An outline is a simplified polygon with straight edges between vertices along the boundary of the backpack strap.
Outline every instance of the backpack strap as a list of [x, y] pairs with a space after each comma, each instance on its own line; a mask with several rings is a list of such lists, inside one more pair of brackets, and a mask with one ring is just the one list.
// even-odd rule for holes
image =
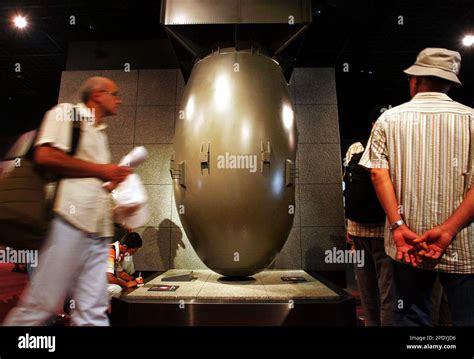
[[78, 114], [78, 109], [75, 105], [72, 110], [72, 122], [73, 126], [72, 133], [71, 146], [71, 150], [67, 153], [71, 156], [73, 156], [76, 154], [78, 147], [80, 138], [81, 130], [81, 118]]
[[[77, 151], [81, 135], [81, 118], [78, 114], [78, 108], [73, 105], [71, 122], [73, 127], [72, 126], [71, 144], [71, 148], [67, 155], [74, 156]], [[60, 186], [62, 182], [63, 177], [59, 176], [56, 181], [56, 184], [53, 195], [50, 202], [51, 210], [50, 212], [52, 216], [53, 211], [52, 210], [58, 196]]]
[[[77, 106], [73, 106], [71, 113], [70, 121], [72, 124], [71, 148], [67, 154], [71, 156], [75, 155], [77, 151], [80, 139], [81, 131], [81, 118], [78, 114], [78, 110]], [[34, 156], [35, 144], [38, 138], [40, 130], [38, 129], [32, 142], [32, 143], [27, 151], [24, 155], [18, 157], [25, 157], [28, 159], [33, 161]], [[3, 161], [9, 160], [8, 158]], [[13, 160], [15, 159], [10, 159]]]

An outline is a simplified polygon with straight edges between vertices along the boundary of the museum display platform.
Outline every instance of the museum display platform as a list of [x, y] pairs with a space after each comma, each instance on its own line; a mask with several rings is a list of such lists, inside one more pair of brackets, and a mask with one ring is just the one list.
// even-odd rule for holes
[[302, 325], [307, 326], [327, 325], [348, 326], [356, 325], [355, 299], [347, 292], [314, 273], [310, 274], [302, 270], [267, 270], [259, 273], [246, 280], [232, 280], [210, 270], [194, 270], [190, 281], [190, 270], [170, 270], [148, 279], [144, 286], [124, 292], [120, 298], [113, 298], [112, 305], [111, 325], [116, 326], [276, 326]]

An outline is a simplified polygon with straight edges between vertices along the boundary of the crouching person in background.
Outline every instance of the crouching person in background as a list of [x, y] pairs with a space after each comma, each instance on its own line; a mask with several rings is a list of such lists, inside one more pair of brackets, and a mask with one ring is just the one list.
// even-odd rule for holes
[[134, 272], [133, 255], [142, 247], [142, 240], [139, 234], [135, 232], [131, 232], [126, 235], [119, 241], [112, 244], [109, 252], [107, 272], [108, 286], [108, 292], [109, 298], [120, 296], [123, 288], [132, 288], [138, 286], [139, 284], [143, 284], [143, 280], [140, 276], [136, 278], [133, 277]]

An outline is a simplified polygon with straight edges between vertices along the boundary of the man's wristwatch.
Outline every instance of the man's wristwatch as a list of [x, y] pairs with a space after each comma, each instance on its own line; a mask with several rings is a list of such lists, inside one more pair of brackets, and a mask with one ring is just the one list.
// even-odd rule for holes
[[389, 229], [391, 230], [389, 231], [392, 231], [396, 229], [405, 224], [404, 220], [399, 220], [394, 223], [390, 225]]

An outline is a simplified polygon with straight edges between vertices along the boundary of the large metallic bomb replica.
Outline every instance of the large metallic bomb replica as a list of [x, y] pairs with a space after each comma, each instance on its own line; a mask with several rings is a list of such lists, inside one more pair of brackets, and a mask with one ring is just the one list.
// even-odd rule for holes
[[249, 276], [264, 269], [271, 263], [283, 246], [293, 223], [295, 188], [290, 177], [290, 171], [296, 155], [297, 137], [293, 110], [286, 83], [279, 65], [269, 57], [249, 52], [239, 52], [229, 49], [208, 56], [195, 65], [185, 91], [180, 108], [185, 110], [176, 123], [174, 144], [175, 148], [174, 169], [178, 163], [178, 181], [173, 182], [177, 208], [185, 209], [179, 218], [196, 252], [208, 267], [219, 273], [230, 276]]
[[[282, 68], [279, 63], [255, 47], [245, 49], [227, 48], [219, 49], [201, 57], [196, 56], [182, 99], [175, 129], [174, 150], [171, 167], [176, 205], [183, 227], [194, 249], [206, 266], [223, 275], [233, 277], [246, 277], [263, 270], [271, 264], [284, 245], [292, 226], [295, 212], [295, 191], [294, 176], [297, 145], [297, 132], [293, 108]], [[178, 21], [183, 21], [183, 14], [193, 15], [197, 10], [188, 2], [168, 2], [164, 4], [168, 23], [173, 23], [173, 9], [182, 16]], [[188, 44], [175, 33], [171, 33], [184, 47]], [[193, 20], [185, 17], [186, 21], [194, 24]]]

